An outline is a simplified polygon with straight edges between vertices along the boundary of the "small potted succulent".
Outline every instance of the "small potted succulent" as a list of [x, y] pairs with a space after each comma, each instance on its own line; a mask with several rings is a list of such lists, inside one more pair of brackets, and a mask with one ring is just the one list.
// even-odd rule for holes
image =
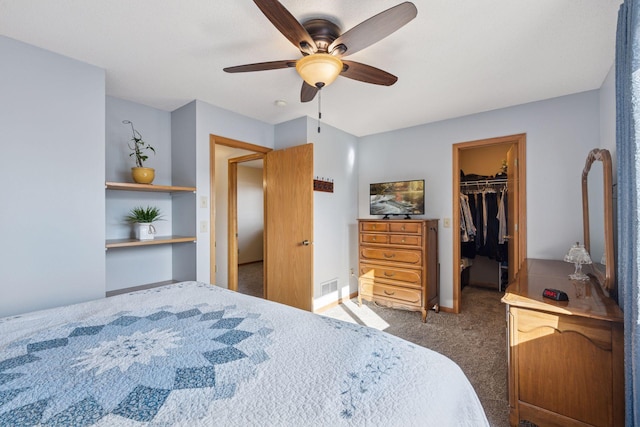
[[163, 219], [159, 208], [148, 206], [145, 208], [141, 206], [132, 209], [126, 217], [127, 221], [135, 225], [136, 238], [139, 240], [153, 240], [156, 232], [155, 228], [152, 223]]
[[147, 184], [151, 184], [155, 176], [155, 170], [152, 168], [144, 167], [143, 163], [148, 159], [148, 155], [144, 153], [149, 150], [155, 154], [155, 149], [143, 140], [141, 135], [134, 127], [133, 123], [128, 120], [123, 120], [123, 124], [131, 124], [132, 136], [131, 140], [134, 145], [128, 144], [129, 149], [132, 151], [129, 156], [131, 157], [135, 157], [136, 166], [131, 168], [133, 178], [136, 183]]

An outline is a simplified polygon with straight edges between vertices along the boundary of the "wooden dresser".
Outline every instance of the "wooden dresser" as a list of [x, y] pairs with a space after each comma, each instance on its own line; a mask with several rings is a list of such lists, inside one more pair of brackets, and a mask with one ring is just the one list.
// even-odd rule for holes
[[[574, 265], [561, 261], [528, 259], [514, 281], [507, 289], [502, 301], [507, 304], [507, 312], [510, 424], [516, 427], [521, 419], [543, 426], [624, 426], [623, 314], [615, 302], [606, 296], [596, 281], [585, 282], [585, 297], [576, 297], [576, 284], [567, 277], [574, 269]], [[559, 289], [567, 293], [570, 301], [556, 301], [541, 297], [545, 288]]]
[[439, 274], [438, 255], [438, 219], [418, 220], [383, 220], [361, 219], [359, 223], [359, 287], [358, 300], [360, 305], [363, 299], [390, 307], [422, 312], [422, 321], [426, 322], [427, 311], [430, 307], [439, 310], [438, 289]]

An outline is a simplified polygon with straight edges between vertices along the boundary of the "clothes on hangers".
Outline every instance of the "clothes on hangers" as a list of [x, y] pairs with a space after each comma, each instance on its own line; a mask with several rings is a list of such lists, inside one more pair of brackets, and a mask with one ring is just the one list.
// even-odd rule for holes
[[[481, 193], [483, 201], [483, 212], [482, 216], [483, 222], [483, 244], [486, 245], [487, 243], [487, 235], [489, 227], [493, 228], [493, 224], [489, 225], [488, 219], [492, 218], [493, 208], [493, 196], [487, 196], [490, 194], [495, 194], [495, 190], [491, 187], [485, 186]], [[492, 207], [488, 208], [489, 204]]]
[[[477, 237], [481, 231], [476, 227], [477, 221], [475, 216], [476, 214], [475, 195], [470, 196], [462, 193], [460, 193], [460, 199], [461, 237], [461, 255], [471, 259], [476, 257], [476, 243]], [[462, 223], [464, 220], [464, 226]]]
[[499, 223], [497, 218], [498, 208], [497, 193], [484, 191], [482, 193], [484, 208], [484, 218], [483, 218], [485, 227], [484, 232], [484, 239], [478, 253], [487, 256], [492, 259], [496, 259], [498, 247], [498, 233]]
[[469, 198], [467, 195], [460, 193], [460, 220], [461, 236], [462, 242], [468, 242], [474, 239], [476, 234], [476, 229], [474, 225], [469, 204]]
[[[463, 188], [460, 194], [461, 224], [461, 256], [473, 259], [477, 255], [485, 256], [498, 261], [507, 261], [507, 243], [504, 238], [507, 233], [507, 218], [505, 206], [507, 194], [506, 189], [502, 183], [503, 188], [499, 192], [490, 184], [477, 189]], [[475, 228], [475, 236], [468, 231]]]

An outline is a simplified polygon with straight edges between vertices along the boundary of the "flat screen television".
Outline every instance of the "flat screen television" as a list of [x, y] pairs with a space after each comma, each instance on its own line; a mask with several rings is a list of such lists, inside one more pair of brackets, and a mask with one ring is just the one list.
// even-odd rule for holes
[[383, 215], [385, 219], [397, 215], [405, 215], [405, 218], [410, 218], [410, 215], [424, 215], [424, 180], [409, 180], [405, 181], [401, 181], [377, 183], [370, 184], [370, 215]]

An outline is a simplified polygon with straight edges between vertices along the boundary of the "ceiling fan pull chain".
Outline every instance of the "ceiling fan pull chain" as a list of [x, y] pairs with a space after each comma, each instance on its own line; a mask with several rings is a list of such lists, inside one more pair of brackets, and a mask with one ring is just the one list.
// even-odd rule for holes
[[321, 132], [320, 123], [322, 117], [321, 116], [321, 103], [322, 91], [320, 90], [318, 90], [318, 125], [317, 132], [319, 133]]

